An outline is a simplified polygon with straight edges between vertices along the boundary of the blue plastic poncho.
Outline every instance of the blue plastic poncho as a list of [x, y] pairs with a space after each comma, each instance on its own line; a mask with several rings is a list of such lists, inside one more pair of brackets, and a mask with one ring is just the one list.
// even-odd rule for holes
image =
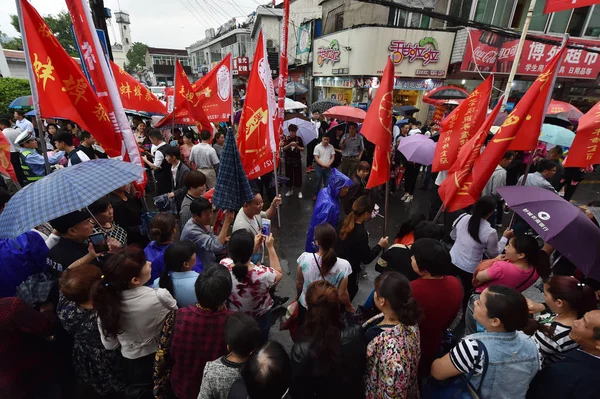
[[0, 239], [0, 298], [15, 296], [16, 288], [29, 277], [34, 274], [43, 272], [46, 268], [46, 258], [49, 251], [42, 237], [37, 233], [33, 231], [28, 231], [13, 239]]
[[312, 244], [314, 239], [314, 230], [316, 226], [325, 222], [330, 224], [335, 227], [338, 222], [340, 210], [340, 206], [338, 197], [339, 193], [343, 187], [349, 187], [353, 184], [352, 180], [334, 168], [331, 173], [328, 186], [319, 191], [317, 199], [310, 223], [306, 241], [306, 252], [316, 252]]

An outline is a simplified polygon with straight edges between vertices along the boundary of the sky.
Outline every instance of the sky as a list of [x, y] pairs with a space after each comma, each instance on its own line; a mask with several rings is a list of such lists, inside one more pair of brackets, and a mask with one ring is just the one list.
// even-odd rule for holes
[[[152, 47], [162, 47], [182, 49], [205, 37], [204, 33], [207, 28], [216, 28], [233, 17], [245, 19], [246, 16], [254, 11], [258, 5], [265, 4], [267, 0], [104, 0], [105, 7], [110, 8], [113, 14], [113, 18], [108, 28], [111, 43], [115, 43], [115, 36], [120, 42], [119, 33], [114, 18], [114, 13], [120, 9], [130, 15], [132, 42], [142, 42]], [[0, 30], [10, 36], [19, 36], [10, 23], [10, 14], [16, 14], [15, 0], [0, 0]], [[64, 0], [29, 0], [41, 15], [54, 14], [67, 9]]]

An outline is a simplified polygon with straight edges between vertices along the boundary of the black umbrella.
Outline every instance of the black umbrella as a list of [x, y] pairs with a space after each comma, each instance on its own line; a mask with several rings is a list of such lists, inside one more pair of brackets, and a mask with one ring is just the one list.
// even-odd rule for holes
[[566, 128], [573, 126], [573, 123], [566, 118], [566, 117], [559, 115], [547, 115], [544, 119], [544, 123], [558, 126]]
[[343, 104], [342, 103], [336, 100], [330, 99], [322, 99], [324, 100], [319, 100], [313, 103], [310, 108], [312, 112], [316, 112], [323, 113], [329, 109], [335, 106], [339, 106]]
[[417, 108], [413, 106], [393, 106], [393, 114], [397, 116], [412, 116], [415, 112], [419, 112], [420, 109]]

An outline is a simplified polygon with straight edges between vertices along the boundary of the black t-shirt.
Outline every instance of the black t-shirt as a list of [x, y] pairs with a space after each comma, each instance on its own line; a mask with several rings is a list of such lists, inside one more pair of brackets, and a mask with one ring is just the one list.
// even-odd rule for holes
[[96, 155], [95, 151], [93, 147], [86, 147], [83, 145], [81, 145], [77, 147], [77, 150], [79, 150], [86, 154], [90, 160], [96, 159]]
[[[60, 273], [67, 269], [72, 263], [88, 254], [88, 246], [86, 243], [78, 242], [62, 237], [61, 237], [57, 244], [48, 252], [47, 259], [47, 265], [55, 272]], [[99, 261], [95, 260], [92, 263], [100, 267]]]
[[403, 245], [396, 247], [391, 247], [382, 254], [381, 259], [387, 263], [387, 266], [383, 267], [378, 263], [376, 269], [381, 272], [390, 271], [394, 271], [402, 273], [410, 281], [416, 280], [420, 277], [412, 268], [412, 259], [411, 261], [412, 254], [410, 248]]

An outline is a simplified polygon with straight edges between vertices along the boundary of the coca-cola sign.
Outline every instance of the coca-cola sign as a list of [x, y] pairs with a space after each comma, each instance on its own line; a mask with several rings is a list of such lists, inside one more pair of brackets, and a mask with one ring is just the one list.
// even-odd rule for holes
[[[509, 74], [514, 63], [519, 40], [512, 37], [505, 37], [489, 32], [478, 30], [471, 30], [465, 51], [465, 56], [461, 65], [461, 71], [468, 71], [493, 72], [501, 74]], [[558, 76], [567, 78], [597, 79], [600, 70], [600, 54], [593, 52], [589, 52], [583, 49], [569, 48], [562, 62]], [[517, 69], [517, 75], [539, 75], [547, 64], [558, 51], [560, 45], [547, 44], [530, 40], [526, 40], [523, 47], [523, 51]], [[600, 48], [600, 40], [569, 39], [569, 44], [578, 44], [586, 48]], [[559, 41], [560, 39], [546, 35], [542, 38]]]

